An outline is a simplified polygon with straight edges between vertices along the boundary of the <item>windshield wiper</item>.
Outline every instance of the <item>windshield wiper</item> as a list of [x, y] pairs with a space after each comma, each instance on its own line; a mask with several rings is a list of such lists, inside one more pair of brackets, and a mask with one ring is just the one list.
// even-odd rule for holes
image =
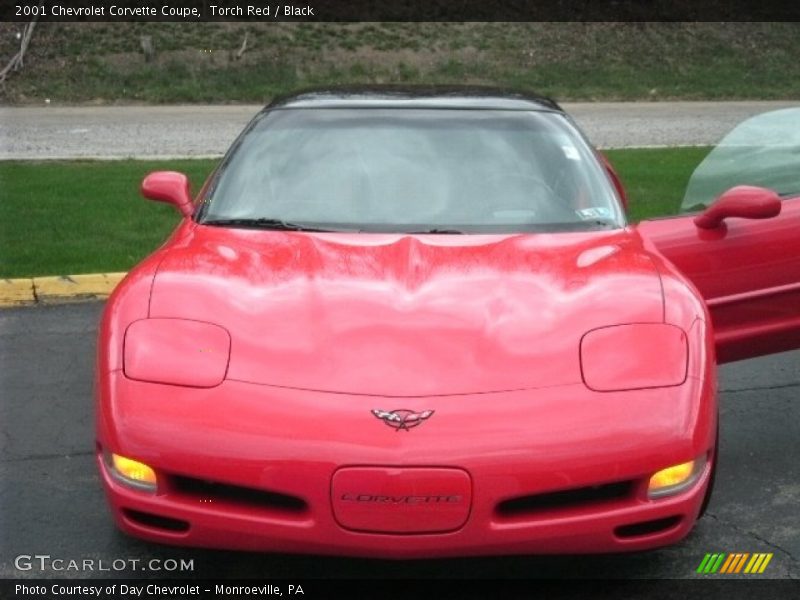
[[590, 221], [585, 222], [597, 227], [604, 228], [608, 228], [613, 227], [616, 225], [613, 221], [601, 219], [597, 219]]
[[455, 229], [437, 228], [431, 228], [431, 229], [416, 231], [408, 231], [402, 233], [411, 234], [464, 234], [464, 231], [459, 230]]
[[282, 231], [299, 231], [322, 232], [332, 232], [336, 230], [322, 228], [312, 227], [272, 218], [230, 218], [228, 219], [214, 219], [202, 221], [201, 224], [206, 225], [251, 228], [257, 228]]

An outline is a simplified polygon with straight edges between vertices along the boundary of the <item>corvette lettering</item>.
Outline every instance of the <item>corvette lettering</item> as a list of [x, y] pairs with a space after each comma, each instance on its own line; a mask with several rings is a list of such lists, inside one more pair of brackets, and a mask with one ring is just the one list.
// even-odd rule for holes
[[344, 493], [341, 497], [341, 501], [352, 502], [386, 504], [434, 504], [459, 503], [463, 500], [461, 495], [422, 495], [418, 496], [406, 495], [399, 496], [387, 495], [357, 494]]

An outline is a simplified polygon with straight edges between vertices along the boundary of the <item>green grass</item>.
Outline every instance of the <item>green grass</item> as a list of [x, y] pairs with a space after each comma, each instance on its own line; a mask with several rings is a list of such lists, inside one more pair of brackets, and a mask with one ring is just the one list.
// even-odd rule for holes
[[9, 277], [125, 271], [161, 244], [180, 219], [173, 206], [143, 200], [138, 192], [140, 181], [150, 171], [164, 168], [184, 171], [196, 182], [201, 183], [214, 166], [215, 160], [189, 160], [166, 163], [145, 161], [71, 162], [0, 162], [0, 277]]
[[[169, 162], [137, 161], [1, 162], [0, 170], [0, 277], [20, 277], [44, 275], [126, 271], [161, 244], [179, 221], [178, 214], [172, 206], [146, 201], [139, 196], [138, 187], [143, 176], [150, 171], [164, 169], [184, 171], [189, 175], [196, 189], [216, 165], [214, 160], [182, 160]], [[673, 148], [669, 149], [629, 149], [608, 151], [607, 154], [616, 167], [629, 192], [631, 220], [676, 213], [688, 179], [695, 167], [708, 152], [708, 148]]]
[[[275, 95], [309, 86], [368, 83], [423, 84], [470, 83], [524, 88], [562, 100], [705, 99], [796, 99], [800, 90], [800, 23], [667, 23], [583, 22], [540, 23], [92, 23], [39, 22], [20, 71], [12, 74], [0, 89], [0, 98], [10, 103], [73, 102], [265, 102]], [[16, 51], [18, 23], [0, 23], [0, 56], [11, 56]], [[147, 62], [140, 47], [142, 36], [149, 36], [157, 54]], [[248, 51], [236, 58], [246, 33], [248, 37]]]
[[629, 200], [628, 217], [633, 222], [656, 216], [671, 215], [678, 212], [690, 177], [696, 167], [710, 151], [711, 147], [689, 147], [683, 148], [631, 149], [609, 150], [603, 151], [614, 166], [624, 184]]

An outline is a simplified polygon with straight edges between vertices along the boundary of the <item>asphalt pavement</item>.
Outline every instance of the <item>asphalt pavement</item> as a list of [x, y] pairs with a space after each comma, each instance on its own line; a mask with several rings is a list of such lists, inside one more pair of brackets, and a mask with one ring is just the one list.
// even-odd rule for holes
[[[261, 109], [261, 105], [97, 106], [52, 106], [0, 107], [0, 159], [145, 158], [165, 159], [180, 157], [217, 157], [223, 153], [250, 119]], [[763, 112], [800, 105], [799, 101], [764, 101], [704, 102], [620, 102], [562, 103], [565, 110], [573, 115], [595, 145], [605, 148], [694, 145], [714, 145], [735, 126], [746, 118]]]
[[[591, 556], [505, 557], [408, 561], [388, 561], [181, 549], [145, 543], [118, 533], [109, 517], [93, 458], [92, 379], [96, 326], [103, 304], [91, 303], [0, 309], [0, 578], [81, 577], [107, 577], [110, 573], [98, 571], [98, 565], [139, 559], [141, 565], [153, 560], [193, 560], [193, 570], [182, 573], [124, 570], [111, 574], [134, 577], [182, 576], [204, 578], [239, 577], [282, 578], [388, 578], [557, 577], [612, 578], [700, 578], [694, 571], [708, 552], [772, 552], [774, 556], [762, 578], [800, 578], [800, 398], [800, 351], [729, 364], [720, 368], [721, 450], [715, 494], [708, 512], [685, 541], [673, 547], [639, 554]], [[25, 559], [14, 568], [18, 555], [49, 555], [44, 571], [35, 560], [29, 570]], [[95, 570], [58, 571], [71, 560], [91, 560]]]

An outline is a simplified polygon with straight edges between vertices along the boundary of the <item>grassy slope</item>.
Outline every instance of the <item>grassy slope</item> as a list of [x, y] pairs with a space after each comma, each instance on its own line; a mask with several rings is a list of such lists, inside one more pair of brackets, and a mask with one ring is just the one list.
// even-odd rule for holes
[[[216, 164], [211, 160], [187, 160], [170, 162], [128, 161], [92, 162], [0, 162], [0, 187], [3, 191], [3, 199], [0, 203], [0, 277], [11, 277], [127, 270], [162, 242], [178, 221], [177, 212], [170, 206], [144, 201], [138, 194], [138, 184], [147, 172], [158, 169], [180, 170], [187, 172], [197, 188]], [[632, 218], [637, 219], [676, 212], [690, 174], [708, 151], [701, 148], [671, 149], [617, 150], [608, 152], [629, 192]]]
[[[561, 99], [630, 99], [797, 98], [800, 94], [800, 23], [244, 23], [41, 23], [37, 28], [22, 72], [11, 77], [0, 96], [7, 102], [38, 102], [47, 97], [57, 102], [111, 101], [178, 102], [262, 102], [274, 95], [301, 87], [338, 83], [481, 83], [527, 88]], [[0, 57], [11, 55], [15, 49], [14, 34], [20, 24], [0, 23]], [[150, 36], [158, 53], [154, 61], [146, 62], [140, 48], [141, 36]], [[239, 61], [234, 56], [247, 32], [249, 49]]]

